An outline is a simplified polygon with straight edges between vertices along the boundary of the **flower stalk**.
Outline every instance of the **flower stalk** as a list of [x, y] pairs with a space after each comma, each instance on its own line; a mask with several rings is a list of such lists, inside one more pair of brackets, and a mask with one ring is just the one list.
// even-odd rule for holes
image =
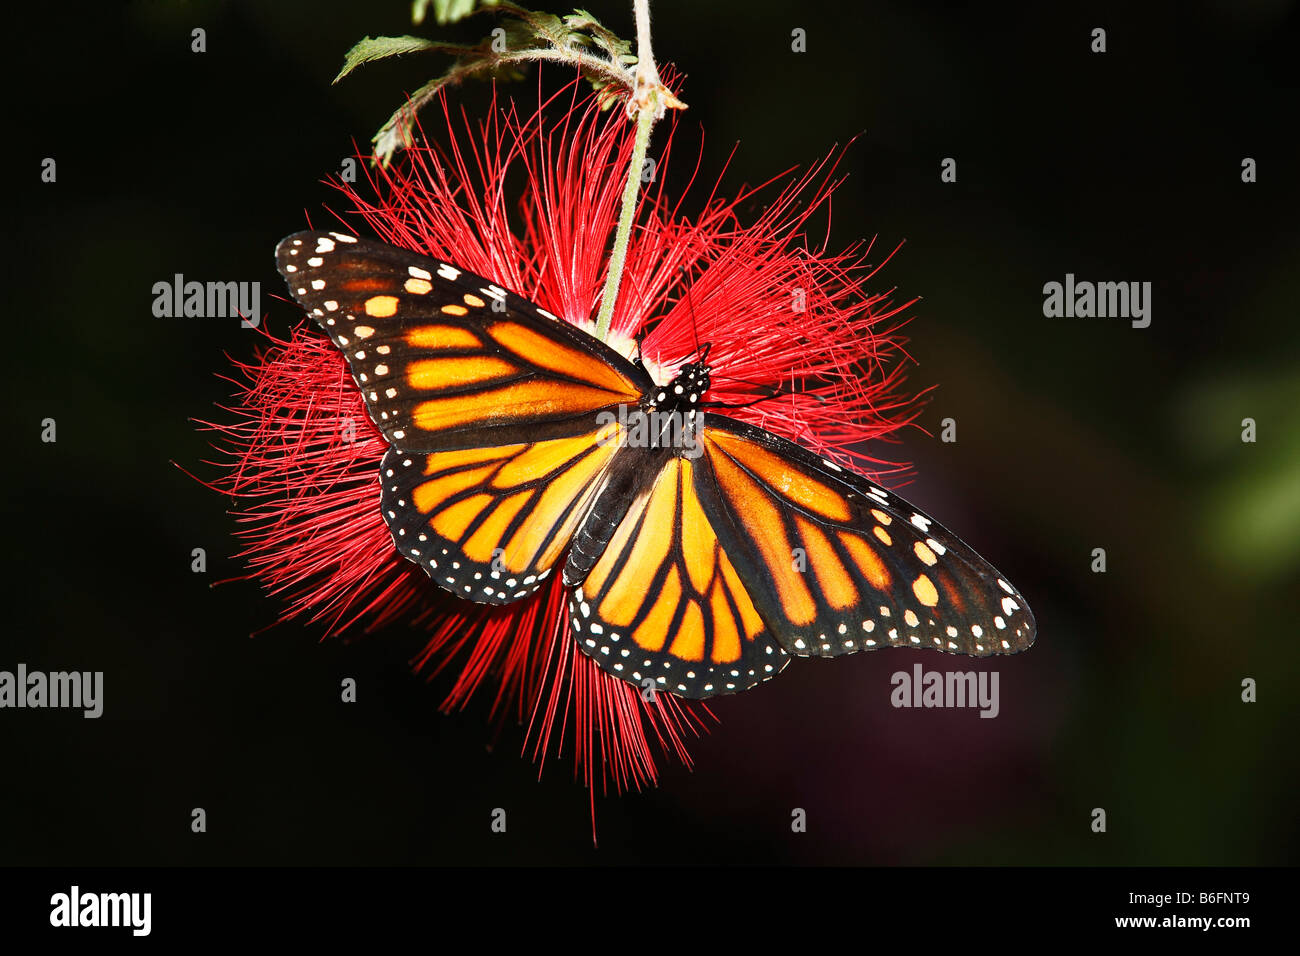
[[637, 131], [626, 183], [622, 196], [614, 243], [610, 256], [607, 278], [602, 294], [600, 310], [597, 317], [595, 335], [603, 341], [607, 340], [625, 264], [632, 224], [635, 218], [640, 184], [651, 132], [656, 121], [654, 108], [638, 108]]
[[638, 196], [649, 142], [653, 126], [664, 114], [667, 108], [686, 108], [662, 83], [653, 56], [650, 33], [649, 0], [634, 0], [638, 47], [635, 85], [628, 103], [628, 114], [636, 118], [637, 130], [626, 183], [622, 196], [618, 223], [594, 334], [603, 341], [607, 340], [623, 273], [631, 230], [636, 214]]

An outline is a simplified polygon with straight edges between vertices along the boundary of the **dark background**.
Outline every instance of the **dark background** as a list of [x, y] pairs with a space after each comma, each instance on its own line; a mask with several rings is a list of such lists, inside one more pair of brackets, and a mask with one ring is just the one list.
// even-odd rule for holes
[[[283, 334], [299, 313], [281, 301], [271, 249], [333, 195], [319, 184], [434, 68], [421, 58], [371, 67], [331, 88], [344, 51], [363, 35], [412, 33], [406, 1], [43, 5], [6, 43], [9, 202], [5, 255], [8, 357], [7, 623], [0, 668], [105, 670], [106, 715], [94, 722], [63, 711], [0, 711], [0, 864], [657, 862], [1279, 864], [1295, 860], [1297, 609], [1300, 600], [1300, 342], [1293, 289], [1300, 239], [1295, 118], [1298, 14], [1293, 3], [1040, 4], [960, 11], [946, 4], [656, 3], [655, 53], [687, 74], [675, 172], [684, 175], [702, 127], [705, 171], [715, 172], [738, 141], [726, 190], [814, 160], [858, 134], [834, 208], [834, 247], [865, 236], [904, 246], [875, 283], [912, 298], [910, 387], [940, 386], [900, 451], [917, 469], [906, 495], [975, 545], [1030, 597], [1040, 632], [1031, 652], [991, 664], [1001, 672], [1001, 715], [891, 709], [889, 675], [899, 669], [956, 667], [954, 659], [902, 651], [798, 663], [762, 689], [715, 703], [722, 724], [692, 746], [694, 771], [666, 761], [658, 790], [597, 801], [600, 849], [592, 849], [587, 799], [565, 755], [538, 778], [510, 727], [493, 750], [484, 707], [446, 718], [435, 711], [446, 687], [412, 678], [406, 662], [420, 638], [397, 632], [347, 644], [292, 625], [249, 640], [279, 609], [252, 584], [208, 585], [239, 572], [226, 504], [169, 463], [198, 467], [208, 450], [190, 422], [229, 394], [223, 350], [248, 359], [257, 339], [228, 320], [154, 318], [151, 285], [174, 275], [261, 281], [270, 331]], [[1070, 271], [1082, 279], [1152, 281], [1153, 325], [1141, 331], [1121, 320], [1043, 318], [1041, 286]], [[630, 2], [589, 4], [614, 30], [632, 35]], [[343, 676], [359, 679], [359, 704], [337, 702]], [[489, 833], [491, 807], [509, 810], [508, 834]], [[1109, 53], [1088, 52], [1094, 26], [1107, 28]], [[208, 549], [208, 575], [190, 573], [193, 547]], [[808, 810], [808, 833], [790, 833], [791, 807]], [[936, 440], [942, 418], [958, 420], [956, 444]], [[940, 182], [939, 162], [956, 157], [959, 183]], [[1240, 702], [1242, 678], [1259, 681], [1259, 703]], [[194, 806], [208, 810], [208, 833], [189, 832]], [[57, 184], [39, 181], [44, 156], [58, 159]], [[1092, 548], [1107, 549], [1108, 573], [1090, 573]], [[1090, 832], [1092, 808], [1108, 810], [1108, 833]], [[44, 417], [58, 420], [57, 444], [38, 440]], [[1257, 159], [1259, 182], [1240, 182], [1244, 156]], [[206, 28], [208, 52], [189, 52], [193, 27]], [[484, 102], [482, 86], [457, 94], [472, 112]], [[792, 28], [807, 30], [808, 53], [790, 52]], [[1245, 416], [1258, 421], [1258, 443], [1239, 440]], [[483, 24], [444, 35], [479, 37]]]

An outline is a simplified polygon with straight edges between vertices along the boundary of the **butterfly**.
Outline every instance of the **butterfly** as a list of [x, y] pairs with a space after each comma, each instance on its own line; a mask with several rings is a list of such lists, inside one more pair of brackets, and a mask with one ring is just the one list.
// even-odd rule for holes
[[464, 599], [499, 606], [526, 599], [558, 571], [567, 590], [572, 636], [601, 669], [624, 681], [694, 699], [744, 691], [778, 674], [794, 656], [832, 657], [886, 646], [919, 647], [976, 656], [1019, 652], [1034, 643], [1036, 623], [1025, 599], [999, 572], [941, 525], [894, 494], [784, 438], [704, 407], [711, 374], [707, 346], [668, 383], [656, 383], [643, 364], [501, 286], [442, 260], [336, 232], [299, 232], [277, 245], [277, 266], [296, 300], [343, 351], [372, 420], [390, 446], [380, 463], [381, 509], [398, 550], [444, 589]]

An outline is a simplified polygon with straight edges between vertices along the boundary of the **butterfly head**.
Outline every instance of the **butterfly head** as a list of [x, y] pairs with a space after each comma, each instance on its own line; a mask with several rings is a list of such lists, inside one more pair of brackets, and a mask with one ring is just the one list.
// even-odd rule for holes
[[707, 353], [703, 353], [700, 361], [688, 363], [682, 367], [675, 378], [667, 384], [659, 387], [650, 397], [652, 406], [661, 411], [676, 410], [686, 412], [697, 411], [703, 404], [704, 396], [710, 386], [710, 366], [703, 360]]

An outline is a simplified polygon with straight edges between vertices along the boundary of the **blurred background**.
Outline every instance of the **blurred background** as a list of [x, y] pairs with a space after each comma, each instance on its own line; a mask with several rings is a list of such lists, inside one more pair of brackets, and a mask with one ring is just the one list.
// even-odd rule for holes
[[[230, 321], [154, 318], [152, 284], [173, 276], [261, 280], [268, 330], [282, 335], [299, 317], [278, 295], [272, 247], [335, 196], [320, 184], [436, 68], [419, 56], [373, 66], [332, 88], [344, 52], [361, 36], [411, 33], [476, 39], [486, 25], [411, 28], [408, 2], [59, 4], [28, 8], [8, 47], [11, 199], [5, 251], [9, 353], [8, 627], [0, 643], [0, 668], [104, 670], [106, 713], [0, 711], [0, 864], [777, 862], [808, 863], [1258, 864], [1294, 862], [1297, 848], [1295, 710], [1300, 660], [1300, 335], [1294, 288], [1300, 256], [1300, 180], [1296, 175], [1297, 9], [1292, 2], [1010, 4], [961, 10], [933, 3], [656, 2], [655, 54], [687, 74], [670, 188], [684, 186], [702, 137], [704, 179], [712, 179], [736, 145], [724, 192], [816, 160], [855, 137], [834, 202], [832, 248], [877, 235], [880, 249], [907, 241], [874, 284], [911, 299], [909, 388], [933, 387], [918, 428], [883, 453], [916, 464], [906, 495], [975, 545], [1030, 598], [1040, 630], [1031, 652], [975, 667], [1000, 671], [1001, 716], [982, 721], [974, 710], [895, 710], [888, 702], [893, 671], [964, 667], [957, 659], [902, 650], [793, 664], [778, 681], [713, 706], [722, 723], [692, 745], [693, 771], [666, 759], [657, 790], [596, 800], [600, 847], [592, 849], [588, 802], [567, 752], [539, 777], [514, 726], [494, 740], [484, 705], [447, 717], [436, 712], [447, 686], [411, 677], [407, 661], [422, 639], [397, 630], [349, 644], [291, 625], [248, 639], [280, 610], [251, 583], [208, 586], [240, 572], [226, 501], [181, 473], [209, 455], [192, 422], [230, 394], [225, 353], [247, 360], [259, 339]], [[1118, 319], [1044, 319], [1041, 286], [1070, 272], [1082, 279], [1151, 281], [1154, 321], [1141, 331]], [[630, 2], [586, 4], [621, 36], [633, 35]], [[487, 99], [481, 84], [455, 94], [472, 113]], [[359, 703], [339, 705], [339, 680], [358, 679]], [[488, 831], [492, 807], [509, 810], [507, 835]], [[207, 809], [208, 834], [190, 833], [190, 808]], [[192, 548], [208, 550], [208, 574], [190, 573]], [[1090, 53], [1092, 28], [1107, 29], [1107, 53]], [[57, 184], [39, 181], [45, 156], [57, 158]], [[958, 182], [940, 182], [942, 158], [957, 159]], [[938, 441], [942, 418], [957, 420], [957, 442]], [[207, 53], [190, 53], [192, 28], [207, 30]], [[58, 443], [38, 440], [45, 417], [57, 419]], [[808, 811], [807, 833], [790, 832], [793, 807]], [[1242, 158], [1257, 160], [1258, 183], [1241, 182]], [[1242, 703], [1242, 679], [1258, 681], [1258, 703]], [[1108, 811], [1106, 834], [1089, 829], [1096, 807]], [[792, 29], [806, 30], [807, 53], [791, 52]], [[1107, 550], [1107, 573], [1090, 571], [1096, 547]], [[1257, 442], [1241, 441], [1246, 417], [1257, 422]]]

